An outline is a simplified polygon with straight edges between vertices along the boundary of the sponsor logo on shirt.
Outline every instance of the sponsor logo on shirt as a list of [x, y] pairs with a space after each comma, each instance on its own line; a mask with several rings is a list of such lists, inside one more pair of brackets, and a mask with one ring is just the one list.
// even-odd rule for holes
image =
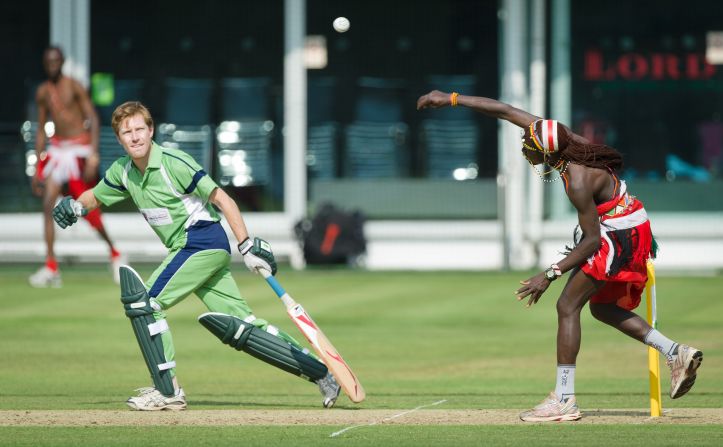
[[140, 211], [144, 217], [147, 222], [152, 226], [158, 226], [167, 225], [173, 223], [173, 221], [168, 209], [164, 208], [149, 208], [145, 209], [140, 209]]

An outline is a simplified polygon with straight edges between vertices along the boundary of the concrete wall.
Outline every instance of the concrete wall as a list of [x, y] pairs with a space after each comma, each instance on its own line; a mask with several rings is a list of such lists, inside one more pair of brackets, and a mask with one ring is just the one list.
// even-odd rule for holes
[[[451, 269], [470, 270], [496, 270], [502, 268], [503, 258], [501, 238], [502, 230], [498, 221], [371, 221], [366, 224], [365, 231], [368, 241], [367, 268], [373, 270], [402, 270], [406, 269], [427, 270]], [[708, 273], [723, 269], [723, 214], [679, 215], [651, 215], [654, 232], [661, 248], [656, 264], [658, 271], [684, 271], [696, 273]], [[44, 257], [41, 215], [36, 213], [21, 214], [3, 214], [0, 218], [0, 263], [41, 262]], [[105, 214], [106, 227], [119, 247], [129, 258], [130, 262], [158, 262], [167, 254], [165, 249], [140, 214]], [[104, 262], [108, 257], [106, 247], [84, 221], [68, 229], [57, 231], [56, 253], [61, 261], [92, 262]], [[245, 217], [251, 235], [258, 235], [270, 241], [278, 257], [283, 260], [291, 260], [299, 254], [299, 247], [293, 237], [292, 227], [284, 214], [252, 214]], [[571, 241], [575, 220], [546, 221], [543, 228], [543, 241], [540, 246], [540, 268], [561, 258], [560, 251]], [[234, 255], [234, 262], [241, 262], [241, 255]]]

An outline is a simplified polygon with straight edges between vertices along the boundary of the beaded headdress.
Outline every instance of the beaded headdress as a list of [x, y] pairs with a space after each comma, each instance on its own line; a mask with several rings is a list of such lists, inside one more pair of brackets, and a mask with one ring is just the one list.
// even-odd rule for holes
[[[559, 127], [557, 120], [552, 120], [540, 119], [531, 123], [529, 127], [529, 140], [525, 138], [525, 132], [523, 131], [522, 143], [524, 148], [534, 152], [542, 152], [544, 162], [550, 164], [546, 161], [549, 156], [560, 151], [561, 147], [558, 131]], [[551, 165], [553, 169], [546, 172], [540, 173], [528, 157], [528, 160], [535, 170], [538, 175], [546, 182], [554, 181], [558, 179], [549, 180], [544, 177], [555, 170], [560, 171], [560, 176], [565, 172], [568, 163], [560, 157], [555, 165]]]
[[523, 138], [522, 142], [524, 147], [530, 150], [540, 152], [547, 155], [557, 152], [560, 148], [558, 134], [558, 120], [549, 120], [541, 119], [531, 123], [529, 127], [530, 139], [534, 146], [532, 146]]

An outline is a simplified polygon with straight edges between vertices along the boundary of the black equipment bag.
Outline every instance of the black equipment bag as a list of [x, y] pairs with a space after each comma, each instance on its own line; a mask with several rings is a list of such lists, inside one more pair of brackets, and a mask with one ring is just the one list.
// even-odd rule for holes
[[347, 212], [339, 209], [329, 203], [324, 203], [312, 219], [305, 219], [296, 224], [295, 229], [296, 235], [302, 245], [305, 259], [308, 264], [357, 264], [361, 255], [366, 253], [366, 241], [363, 231], [364, 217], [359, 211]]

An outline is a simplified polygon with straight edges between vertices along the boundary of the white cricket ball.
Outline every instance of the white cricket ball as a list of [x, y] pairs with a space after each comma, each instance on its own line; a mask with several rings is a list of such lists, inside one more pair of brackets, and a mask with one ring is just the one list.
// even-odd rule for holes
[[333, 27], [337, 32], [342, 33], [343, 33], [349, 30], [350, 26], [350, 21], [345, 17], [337, 17], [333, 22]]

